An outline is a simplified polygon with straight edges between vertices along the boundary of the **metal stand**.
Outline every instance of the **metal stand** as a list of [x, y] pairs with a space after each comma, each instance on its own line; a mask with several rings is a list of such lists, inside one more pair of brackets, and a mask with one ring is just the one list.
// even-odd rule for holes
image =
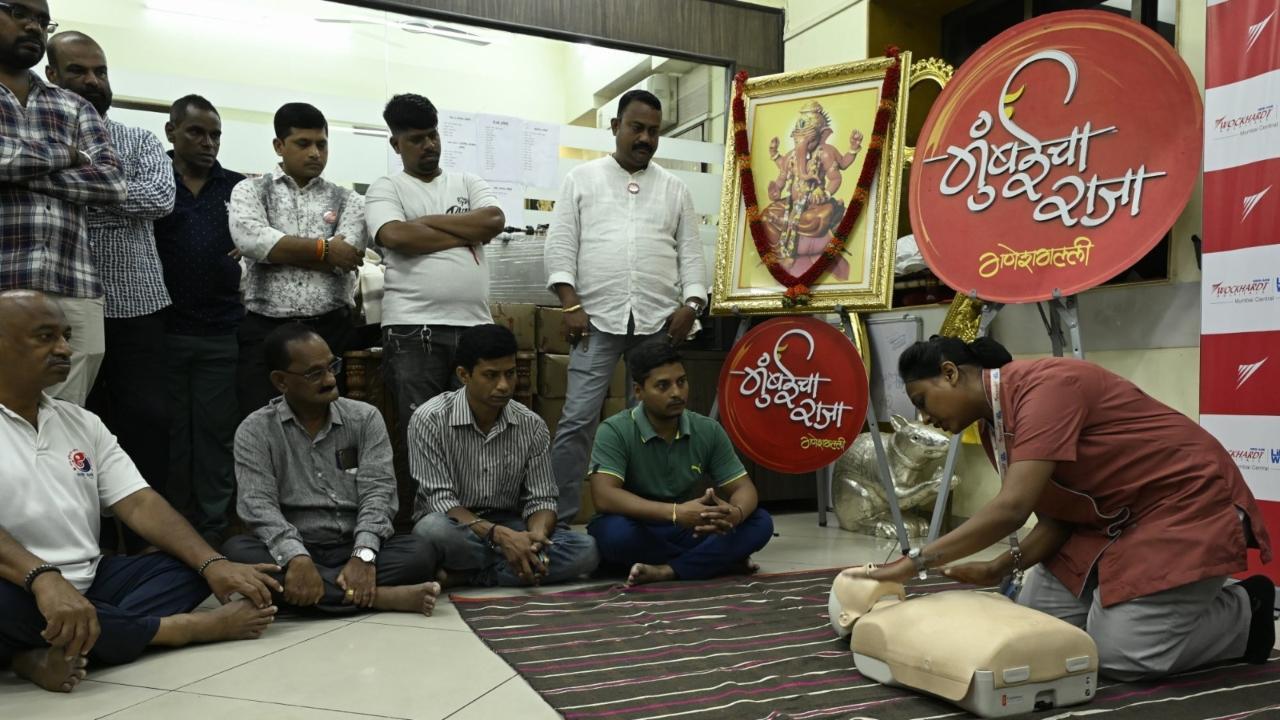
[[[1059, 290], [1055, 288], [1052, 300], [1044, 304], [1036, 303], [1037, 310], [1050, 340], [1054, 357], [1062, 357], [1068, 344], [1074, 357], [1084, 359], [1079, 323], [1077, 302], [1074, 296], [1062, 296]], [[951, 439], [946, 460], [943, 467], [942, 481], [935, 504], [925, 544], [931, 543], [939, 537], [943, 517], [950, 493], [950, 479], [954, 473], [961, 441], [961, 434], [956, 434]], [[978, 336], [988, 336], [994, 318], [1005, 305], [999, 303], [988, 303], [982, 307]], [[896, 506], [896, 497], [890, 503]], [[971, 297], [976, 298], [976, 293], [970, 293]]]
[[[910, 544], [903, 520], [901, 510], [896, 497], [894, 483], [880, 431], [878, 418], [875, 409], [875, 405], [870, 396], [870, 389], [868, 386], [868, 399], [866, 420], [871, 434], [879, 472], [879, 477], [889, 503], [898, 538], [904, 555], [910, 550]], [[836, 308], [841, 320], [842, 329], [851, 342], [857, 346], [850, 313], [841, 305]], [[825, 516], [826, 504], [821, 504], [820, 509], [820, 524], [825, 526]], [[833, 472], [833, 465], [823, 469], [829, 474]], [[820, 490], [820, 499], [826, 494]]]

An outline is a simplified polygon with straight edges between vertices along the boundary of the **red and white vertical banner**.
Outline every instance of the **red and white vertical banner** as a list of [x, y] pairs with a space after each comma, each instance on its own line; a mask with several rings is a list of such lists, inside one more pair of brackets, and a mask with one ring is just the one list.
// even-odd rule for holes
[[[1203, 250], [1202, 269], [1201, 424], [1220, 440], [1238, 464], [1260, 504], [1272, 539], [1280, 538], [1280, 0], [1209, 0], [1207, 8]], [[1280, 582], [1280, 562], [1261, 570]], [[1251, 551], [1252, 570], [1261, 567]]]

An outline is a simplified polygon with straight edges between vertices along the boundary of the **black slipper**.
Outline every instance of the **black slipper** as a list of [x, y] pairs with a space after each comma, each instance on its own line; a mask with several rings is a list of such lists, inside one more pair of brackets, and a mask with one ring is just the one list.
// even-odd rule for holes
[[1238, 583], [1247, 592], [1252, 612], [1246, 649], [1243, 659], [1251, 664], [1262, 664], [1268, 661], [1276, 640], [1274, 616], [1276, 589], [1271, 579], [1262, 575], [1254, 575]]

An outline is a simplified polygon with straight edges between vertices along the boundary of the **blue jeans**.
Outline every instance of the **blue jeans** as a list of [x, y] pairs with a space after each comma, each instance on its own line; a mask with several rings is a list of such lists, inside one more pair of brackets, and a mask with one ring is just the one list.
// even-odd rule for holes
[[[101, 559], [93, 583], [84, 595], [95, 607], [101, 630], [100, 637], [88, 657], [95, 663], [114, 664], [128, 663], [139, 657], [158, 631], [161, 618], [191, 612], [212, 593], [209, 586], [197, 572], [164, 552], [131, 557], [106, 556]], [[33, 597], [21, 587], [0, 579], [0, 666], [5, 665], [17, 652], [50, 646], [40, 635], [47, 624]]]
[[595, 538], [603, 564], [628, 567], [635, 563], [670, 566], [680, 580], [704, 579], [727, 574], [740, 569], [749, 556], [763, 548], [773, 536], [772, 516], [759, 507], [730, 533], [695, 537], [691, 529], [665, 522], [647, 522], [616, 514], [597, 515], [588, 525], [588, 533]]
[[571, 521], [578, 513], [583, 485], [587, 475], [593, 440], [599, 423], [602, 406], [615, 368], [620, 357], [637, 345], [649, 339], [665, 335], [662, 331], [649, 335], [616, 335], [603, 332], [592, 326], [586, 339], [573, 347], [570, 356], [565, 404], [550, 451], [552, 466], [559, 492], [556, 517]]
[[396, 412], [396, 429], [397, 457], [403, 457], [407, 447], [406, 440], [411, 417], [416, 409], [439, 394], [462, 386], [455, 373], [456, 350], [461, 333], [468, 328], [449, 326], [404, 325], [389, 325], [382, 328], [383, 348], [382, 368], [385, 388], [390, 393]]
[[[473, 531], [444, 513], [430, 513], [418, 521], [413, 528], [413, 533], [428, 540], [433, 546], [441, 568], [450, 573], [458, 573], [469, 576], [469, 584], [483, 587], [500, 586], [521, 586], [528, 585], [510, 565], [501, 551], [487, 546]], [[595, 541], [588, 535], [570, 530], [568, 526], [562, 523], [556, 526], [550, 539], [548, 575], [542, 579], [542, 583], [553, 583], [571, 580], [595, 570], [600, 561]], [[524, 531], [528, 528], [518, 515], [511, 513], [489, 513], [485, 519], [517, 531]]]

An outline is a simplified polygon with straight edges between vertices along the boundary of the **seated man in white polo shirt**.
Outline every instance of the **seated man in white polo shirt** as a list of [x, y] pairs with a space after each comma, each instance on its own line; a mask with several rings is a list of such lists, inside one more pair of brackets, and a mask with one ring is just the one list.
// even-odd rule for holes
[[[13, 671], [48, 690], [69, 692], [84, 678], [88, 661], [116, 664], [135, 660], [148, 645], [174, 645], [260, 637], [274, 618], [271, 590], [280, 586], [262, 571], [278, 567], [238, 565], [217, 554], [161, 496], [151, 489], [96, 415], [70, 403], [50, 398], [42, 390], [66, 379], [70, 366], [69, 325], [59, 308], [39, 292], [29, 291], [0, 292], [0, 489], [0, 667], [11, 664]], [[162, 552], [134, 557], [102, 557], [99, 547], [100, 514], [110, 512]], [[211, 592], [225, 605], [211, 612], [191, 613]]]

